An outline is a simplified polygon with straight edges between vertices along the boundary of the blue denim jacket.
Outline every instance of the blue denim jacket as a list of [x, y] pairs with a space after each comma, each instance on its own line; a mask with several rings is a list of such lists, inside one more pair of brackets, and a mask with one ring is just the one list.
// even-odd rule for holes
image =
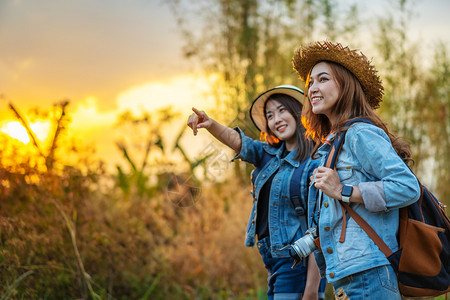
[[[358, 186], [363, 196], [364, 204], [354, 203], [349, 204], [377, 233], [394, 252], [399, 248], [396, 238], [399, 220], [399, 208], [406, 206], [418, 200], [420, 193], [420, 187], [415, 176], [397, 154], [393, 148], [387, 135], [381, 128], [365, 123], [356, 123], [349, 128], [346, 134], [344, 143], [336, 163], [336, 168], [342, 184]], [[322, 252], [316, 250], [315, 255], [322, 277], [326, 275], [327, 280], [332, 283], [347, 276], [375, 267], [390, 264], [385, 256], [357, 223], [347, 214], [346, 236], [343, 243], [339, 243], [343, 220], [343, 213], [338, 201], [327, 196], [312, 185], [309, 191], [309, 212], [314, 212], [309, 219], [309, 226], [314, 226], [313, 222], [319, 214], [319, 234]], [[331, 145], [324, 143], [318, 150], [317, 154], [322, 157], [320, 165], [325, 166], [325, 156], [330, 150]], [[315, 201], [318, 194], [317, 202], [323, 194], [322, 204], [319, 211]], [[330, 135], [328, 140], [334, 136]]]
[[[258, 166], [265, 152], [274, 156], [266, 164], [259, 173], [255, 180], [253, 196], [254, 200], [253, 206], [247, 228], [246, 235], [245, 245], [252, 248], [255, 244], [255, 236], [258, 198], [260, 190], [266, 181], [275, 173], [272, 184], [269, 199], [269, 218], [268, 222], [270, 235], [271, 253], [273, 257], [289, 257], [289, 251], [285, 250], [278, 252], [276, 251], [290, 244], [302, 236], [306, 228], [301, 228], [301, 222], [290, 200], [290, 180], [295, 168], [299, 166], [300, 162], [294, 160], [295, 150], [288, 154], [285, 158], [281, 158], [284, 147], [284, 143], [280, 148], [275, 148], [265, 143], [253, 140], [245, 135], [239, 128], [234, 128], [240, 133], [242, 141], [241, 151], [233, 160], [239, 158], [256, 166]], [[308, 161], [303, 172], [301, 180], [301, 196], [307, 204], [306, 198], [308, 194], [309, 181], [313, 171], [318, 165], [318, 160], [313, 161], [308, 157]]]

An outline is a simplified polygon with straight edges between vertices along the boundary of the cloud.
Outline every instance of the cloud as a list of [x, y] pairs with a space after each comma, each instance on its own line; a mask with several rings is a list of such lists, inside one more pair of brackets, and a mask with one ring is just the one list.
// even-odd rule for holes
[[206, 96], [209, 89], [209, 82], [207, 78], [203, 78], [189, 75], [172, 78], [168, 80], [160, 81], [153, 81], [140, 86], [134, 87], [120, 94], [117, 100], [118, 111], [129, 110], [137, 115], [141, 110], [152, 111], [164, 107], [171, 106], [175, 109], [183, 113], [190, 113], [192, 106], [198, 106], [204, 109], [211, 107], [213, 103], [211, 96]]
[[181, 40], [176, 37], [176, 24], [167, 4], [162, 1], [148, 1], [138, 0], [129, 2], [120, 0], [99, 1], [81, 0], [55, 1], [51, 0], [25, 1], [1, 0], [0, 39], [2, 43], [0, 50], [0, 93], [16, 101], [51, 103], [56, 99], [67, 97], [75, 101], [79, 101], [89, 95], [96, 95], [101, 107], [107, 108], [118, 93], [132, 86], [152, 80], [173, 75], [181, 70], [173, 67], [181, 60]]

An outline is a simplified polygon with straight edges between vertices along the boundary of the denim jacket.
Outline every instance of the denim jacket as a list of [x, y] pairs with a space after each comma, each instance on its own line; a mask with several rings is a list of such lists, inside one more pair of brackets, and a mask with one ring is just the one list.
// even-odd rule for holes
[[[281, 157], [285, 145], [284, 144], [279, 148], [272, 147], [269, 144], [253, 140], [245, 135], [239, 128], [234, 128], [240, 133], [242, 141], [241, 151], [233, 160], [238, 158], [258, 167], [265, 152], [273, 156], [264, 166], [257, 176], [255, 180], [253, 195], [254, 202], [247, 227], [245, 245], [252, 248], [255, 244], [255, 237], [258, 199], [260, 190], [266, 181], [275, 173], [270, 191], [269, 202], [268, 222], [270, 235], [271, 253], [273, 257], [289, 257], [289, 250], [284, 250], [278, 253], [277, 251], [301, 237], [306, 229], [301, 227], [301, 222], [290, 200], [290, 181], [295, 168], [299, 166], [300, 162], [294, 160], [295, 151], [291, 151], [285, 158]], [[318, 165], [318, 160], [313, 161], [309, 157], [302, 174], [300, 192], [303, 201], [306, 206], [310, 178], [312, 172]]]
[[[373, 228], [393, 252], [399, 249], [396, 237], [399, 220], [399, 208], [406, 206], [418, 200], [420, 193], [420, 187], [415, 176], [394, 150], [388, 137], [381, 128], [365, 123], [356, 123], [347, 130], [344, 143], [336, 163], [336, 168], [342, 184], [356, 186], [360, 189], [365, 204], [350, 203], [351, 207]], [[376, 267], [390, 264], [385, 256], [357, 223], [346, 214], [347, 219], [345, 241], [339, 243], [343, 220], [343, 214], [342, 209], [338, 201], [327, 196], [313, 186], [314, 178], [309, 192], [309, 226], [315, 225], [314, 220], [319, 219], [319, 232], [321, 251], [315, 251], [316, 260], [322, 277], [326, 276], [327, 280], [332, 283], [349, 275]], [[318, 150], [317, 154], [321, 157], [320, 165], [325, 166], [325, 157], [330, 150], [331, 146], [325, 142]], [[330, 135], [328, 141], [334, 136]]]

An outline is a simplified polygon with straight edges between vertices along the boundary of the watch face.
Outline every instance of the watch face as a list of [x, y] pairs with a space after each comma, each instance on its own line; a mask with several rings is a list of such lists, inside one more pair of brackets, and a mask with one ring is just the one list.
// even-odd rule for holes
[[352, 186], [344, 185], [343, 189], [342, 190], [341, 195], [348, 197], [350, 197], [352, 194], [353, 188]]

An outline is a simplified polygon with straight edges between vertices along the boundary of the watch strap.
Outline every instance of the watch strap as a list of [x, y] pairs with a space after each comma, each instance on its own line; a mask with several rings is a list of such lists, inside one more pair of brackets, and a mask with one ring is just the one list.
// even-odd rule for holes
[[341, 200], [346, 203], [349, 203], [350, 201], [350, 197], [348, 196], [341, 195], [342, 200], [341, 198]]

